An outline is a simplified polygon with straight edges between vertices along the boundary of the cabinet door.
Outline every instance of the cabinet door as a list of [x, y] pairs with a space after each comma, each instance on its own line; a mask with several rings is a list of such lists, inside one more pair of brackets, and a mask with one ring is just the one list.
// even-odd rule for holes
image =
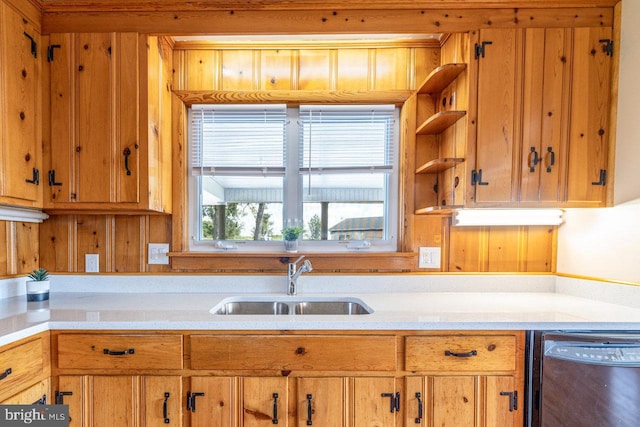
[[33, 25], [14, 9], [4, 3], [0, 3], [1, 13], [1, 46], [3, 74], [1, 94], [3, 94], [3, 114], [1, 139], [3, 148], [1, 170], [0, 195], [32, 202], [40, 200], [40, 188], [35, 176], [40, 174], [39, 160], [41, 153], [39, 142], [40, 108], [40, 57], [41, 53], [40, 36]]
[[526, 29], [525, 36], [524, 71], [522, 113], [523, 120], [522, 129], [521, 183], [520, 202], [559, 202], [564, 196], [561, 179], [566, 163], [567, 120], [570, 76], [569, 45], [571, 38], [570, 30], [559, 28], [551, 29]]
[[142, 378], [143, 414], [144, 426], [182, 426], [182, 377], [178, 376], [145, 376]]
[[88, 378], [84, 376], [61, 376], [57, 378], [57, 386], [54, 395], [54, 403], [65, 404], [69, 406], [69, 427], [81, 427], [85, 426], [85, 410], [84, 406], [85, 398], [85, 394], [87, 391], [87, 386]]
[[346, 398], [345, 394], [346, 384], [346, 379], [342, 378], [299, 378], [297, 381], [297, 426], [313, 425], [331, 427], [341, 427], [345, 425], [345, 419], [346, 415], [345, 406]]
[[503, 203], [513, 201], [512, 196], [516, 183], [512, 181], [514, 166], [514, 142], [516, 138], [516, 112], [518, 107], [521, 66], [518, 59], [521, 55], [521, 30], [480, 30], [479, 44], [484, 46], [484, 53], [478, 57], [477, 114], [477, 136], [476, 159], [475, 202], [480, 203]]
[[379, 427], [390, 427], [396, 425], [396, 408], [392, 401], [397, 395], [395, 378], [375, 377], [377, 378], [353, 378], [353, 420], [352, 425], [356, 426]]
[[205, 377], [192, 377], [190, 393], [199, 393], [195, 398], [195, 406], [188, 408], [191, 420], [191, 427], [205, 427], [213, 425], [223, 427], [230, 427], [235, 425], [234, 417], [236, 413], [234, 398], [235, 394], [234, 385], [234, 378], [228, 377], [216, 377], [209, 376]]
[[569, 203], [604, 205], [606, 201], [606, 182], [612, 178], [607, 176], [610, 100], [611, 83], [610, 78], [612, 57], [606, 48], [607, 41], [612, 39], [612, 28], [575, 28], [572, 55], [573, 59], [571, 86], [571, 93], [567, 199]]
[[133, 427], [137, 425], [137, 415], [136, 411], [139, 405], [139, 386], [138, 377], [122, 375], [123, 376], [89, 376], [88, 393], [89, 420], [88, 424], [93, 427], [109, 427], [114, 426], [129, 427]]
[[51, 201], [55, 203], [73, 202], [90, 203], [137, 203], [139, 199], [139, 86], [138, 34], [134, 33], [80, 33], [76, 34], [52, 34], [50, 38], [54, 59], [50, 61], [51, 125], [52, 141], [51, 154], [51, 168], [55, 173], [55, 182], [60, 184], [51, 186]]
[[432, 378], [432, 403], [431, 401], [432, 412], [431, 417], [434, 425], [455, 427], [460, 426], [475, 426], [477, 378], [473, 376], [439, 376]]
[[242, 380], [242, 426], [246, 427], [279, 425], [284, 426], [288, 426], [288, 389], [287, 378], [283, 377], [244, 377]]
[[516, 383], [514, 377], [510, 376], [488, 376], [484, 378], [485, 386], [482, 395], [484, 402], [486, 420], [485, 421], [485, 426], [492, 426], [511, 427], [523, 424], [522, 411], [518, 409], [524, 404], [518, 398], [517, 394], [513, 395], [516, 391]]

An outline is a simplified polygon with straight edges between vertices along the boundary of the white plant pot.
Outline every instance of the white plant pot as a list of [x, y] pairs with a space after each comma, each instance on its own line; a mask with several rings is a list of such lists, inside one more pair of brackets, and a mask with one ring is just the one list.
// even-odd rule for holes
[[28, 280], [30, 281], [26, 281], [26, 287], [27, 301], [43, 301], [49, 299], [50, 284], [50, 280], [40, 281]]
[[293, 240], [291, 241], [287, 240], [282, 241], [284, 242], [285, 251], [289, 253], [297, 253], [298, 251], [298, 240]]

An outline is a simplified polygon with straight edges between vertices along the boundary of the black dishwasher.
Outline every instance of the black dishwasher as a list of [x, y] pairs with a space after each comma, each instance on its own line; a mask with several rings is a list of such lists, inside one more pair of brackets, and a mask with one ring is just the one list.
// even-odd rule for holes
[[556, 331], [531, 333], [529, 343], [527, 422], [528, 426], [557, 427], [640, 427], [640, 332], [601, 331], [579, 332]]

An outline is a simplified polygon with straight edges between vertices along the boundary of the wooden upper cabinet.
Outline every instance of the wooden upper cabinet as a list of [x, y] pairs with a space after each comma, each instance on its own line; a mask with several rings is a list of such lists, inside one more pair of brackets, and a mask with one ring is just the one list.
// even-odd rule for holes
[[19, 11], [3, 1], [0, 5], [0, 60], [2, 64], [2, 72], [0, 76], [0, 127], [2, 131], [0, 139], [0, 203], [30, 207], [42, 207], [42, 193], [43, 177], [41, 171], [41, 161], [42, 151], [40, 143], [41, 135], [41, 98], [40, 83], [42, 47], [40, 42], [39, 23], [35, 24]]
[[477, 125], [475, 165], [472, 174], [472, 204], [483, 206], [605, 206], [606, 194], [611, 81], [611, 28], [540, 28], [524, 29], [480, 30], [478, 41]]
[[83, 33], [79, 34], [51, 34], [50, 39], [50, 75], [51, 141], [49, 165], [47, 173], [49, 191], [45, 201], [45, 208], [69, 211], [97, 210], [170, 212], [170, 187], [170, 102], [171, 55], [169, 47], [156, 37], [140, 36], [136, 33]]

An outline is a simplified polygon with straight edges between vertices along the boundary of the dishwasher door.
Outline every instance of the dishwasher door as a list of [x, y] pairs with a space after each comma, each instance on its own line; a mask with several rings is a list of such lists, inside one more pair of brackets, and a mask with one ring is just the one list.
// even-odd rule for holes
[[568, 334], [564, 335], [556, 334], [543, 337], [543, 347], [540, 410], [540, 425], [546, 427], [640, 427], [640, 336], [607, 336], [599, 335], [589, 336]]

